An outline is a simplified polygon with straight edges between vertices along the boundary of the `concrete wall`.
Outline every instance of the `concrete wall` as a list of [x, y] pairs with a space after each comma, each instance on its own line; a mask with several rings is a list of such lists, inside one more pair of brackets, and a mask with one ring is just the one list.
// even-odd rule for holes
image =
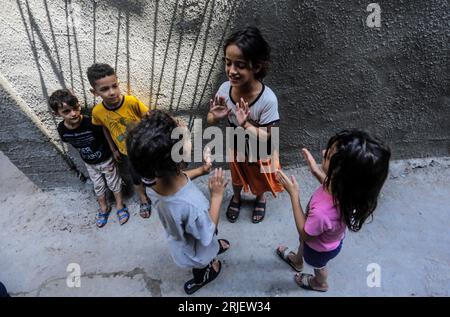
[[[303, 145], [317, 151], [324, 146], [330, 135], [341, 129], [351, 127], [363, 128], [384, 138], [391, 146], [396, 158], [448, 155], [450, 146], [450, 116], [449, 21], [450, 5], [448, 1], [377, 1], [381, 8], [381, 28], [369, 28], [366, 24], [368, 1], [313, 1], [165, 0], [101, 1], [79, 0], [3, 0], [0, 15], [0, 72], [28, 108], [39, 120], [52, 141], [57, 144], [56, 121], [49, 113], [46, 100], [49, 94], [61, 87], [72, 88], [89, 110], [98, 101], [91, 95], [85, 74], [87, 67], [96, 61], [110, 63], [117, 69], [123, 92], [134, 94], [151, 106], [170, 110], [189, 121], [206, 116], [208, 100], [224, 79], [221, 48], [224, 38], [232, 31], [246, 25], [255, 25], [261, 28], [273, 49], [271, 70], [266, 81], [279, 97], [281, 117], [281, 159], [284, 166], [301, 163], [298, 151]], [[53, 176], [38, 165], [31, 165], [29, 170], [51, 180]], [[1, 141], [5, 154], [11, 153], [8, 143]], [[20, 154], [14, 162], [20, 167]], [[46, 144], [36, 144], [36, 151]]]

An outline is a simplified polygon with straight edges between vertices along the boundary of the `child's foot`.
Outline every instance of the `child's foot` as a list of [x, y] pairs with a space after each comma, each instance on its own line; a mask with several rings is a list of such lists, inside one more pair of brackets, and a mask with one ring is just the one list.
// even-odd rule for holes
[[294, 278], [296, 283], [302, 288], [307, 290], [311, 290], [321, 292], [325, 292], [328, 290], [328, 286], [325, 282], [325, 284], [320, 284], [316, 282], [314, 275], [310, 274], [301, 273], [297, 273]]
[[98, 228], [101, 228], [106, 225], [111, 209], [111, 207], [108, 207], [106, 211], [99, 210], [96, 219], [96, 224]]
[[291, 266], [295, 271], [300, 272], [303, 270], [303, 261], [299, 262], [298, 263], [297, 255], [293, 251], [289, 251], [288, 247], [284, 246], [279, 246], [276, 251], [278, 255], [283, 260]]
[[140, 206], [140, 211], [139, 213], [142, 218], [149, 218], [151, 215], [151, 202], [150, 200], [146, 203], [141, 203]]
[[206, 278], [204, 282], [200, 284], [196, 284], [193, 279], [192, 279], [185, 283], [184, 288], [185, 292], [190, 295], [191, 294], [192, 294], [198, 290], [202, 287], [215, 279], [219, 274], [221, 270], [221, 262], [218, 260], [214, 260], [210, 265], [208, 269], [210, 271], [205, 274]]
[[255, 202], [254, 208], [252, 216], [252, 221], [253, 223], [257, 223], [261, 222], [264, 218], [265, 217], [266, 205], [266, 200], [264, 196], [261, 198], [257, 198]]
[[233, 196], [230, 201], [228, 206], [227, 209], [226, 215], [228, 220], [232, 223], [236, 222], [237, 218], [238, 219], [240, 212], [241, 202], [234, 197], [236, 196]]
[[219, 245], [220, 246], [218, 254], [221, 254], [225, 252], [230, 248], [230, 244], [228, 240], [224, 239], [218, 239]]
[[128, 220], [129, 219], [129, 215], [128, 208], [124, 205], [125, 206], [121, 209], [117, 210], [117, 214], [119, 221], [120, 225], [121, 225], [125, 224]]

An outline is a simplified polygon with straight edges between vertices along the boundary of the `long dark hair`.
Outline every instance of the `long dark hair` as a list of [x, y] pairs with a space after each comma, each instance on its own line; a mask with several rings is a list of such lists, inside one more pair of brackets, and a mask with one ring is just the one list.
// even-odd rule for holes
[[261, 69], [255, 74], [255, 78], [261, 80], [266, 76], [269, 66], [271, 49], [269, 45], [263, 37], [259, 29], [255, 27], [250, 27], [240, 30], [234, 33], [228, 38], [226, 40], [223, 47], [224, 55], [225, 57], [226, 53], [226, 49], [229, 45], [234, 44], [240, 48], [244, 56], [247, 60], [251, 62], [252, 67], [261, 66]]
[[341, 216], [349, 229], [355, 232], [359, 231], [366, 220], [373, 213], [376, 208], [379, 194], [388, 174], [391, 153], [389, 148], [381, 142], [374, 138], [364, 131], [356, 130], [345, 130], [335, 135], [329, 140], [325, 154], [326, 158], [333, 149], [335, 153], [331, 156], [328, 170], [324, 185], [331, 190], [335, 205], [340, 209]]

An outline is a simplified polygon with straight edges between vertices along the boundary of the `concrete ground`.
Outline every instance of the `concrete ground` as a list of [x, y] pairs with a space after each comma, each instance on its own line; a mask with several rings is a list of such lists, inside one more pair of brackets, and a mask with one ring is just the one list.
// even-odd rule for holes
[[[221, 257], [224, 268], [216, 281], [197, 292], [196, 296], [450, 296], [450, 157], [420, 160], [396, 161], [391, 164], [391, 173], [380, 198], [373, 222], [364, 226], [360, 233], [348, 233], [341, 254], [329, 264], [329, 278], [330, 290], [326, 293], [309, 292], [297, 287], [293, 279], [294, 271], [276, 256], [275, 249], [279, 243], [285, 243], [292, 248], [296, 248], [298, 239], [288, 195], [284, 193], [275, 199], [269, 198], [266, 220], [259, 224], [251, 224], [251, 201], [249, 196], [237, 223], [231, 224], [226, 219], [224, 209], [231, 196], [231, 187], [226, 192], [219, 224], [220, 236], [230, 240], [232, 248]], [[0, 278], [13, 296], [184, 296], [183, 283], [190, 278], [190, 270], [177, 268], [170, 256], [163, 229], [155, 212], [147, 221], [138, 216], [136, 199], [129, 199], [128, 204], [132, 213], [128, 223], [121, 227], [114, 215], [103, 229], [97, 229], [94, 222], [96, 201], [89, 187], [83, 191], [60, 189], [49, 192], [40, 192], [0, 151], [0, 205], [2, 213], [0, 220]], [[304, 206], [318, 184], [305, 168], [287, 170], [291, 174], [296, 174], [301, 186], [301, 198]], [[81, 269], [81, 287], [69, 288], [66, 282], [69, 275], [67, 268], [70, 263], [78, 263]], [[206, 194], [206, 176], [196, 181]], [[379, 282], [379, 287], [369, 287]]]

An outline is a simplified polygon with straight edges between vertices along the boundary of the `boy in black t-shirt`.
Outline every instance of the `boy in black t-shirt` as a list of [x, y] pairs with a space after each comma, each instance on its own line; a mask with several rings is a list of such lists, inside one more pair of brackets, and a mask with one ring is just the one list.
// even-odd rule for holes
[[57, 129], [62, 141], [70, 144], [78, 150], [83, 161], [84, 161], [90, 177], [94, 185], [94, 190], [97, 196], [100, 209], [97, 216], [96, 225], [100, 228], [104, 226], [107, 222], [111, 208], [108, 206], [105, 195], [106, 187], [103, 175], [109, 188], [114, 194], [119, 221], [121, 225], [125, 223], [129, 217], [126, 207], [123, 203], [122, 198], [121, 187], [122, 181], [120, 177], [108, 142], [101, 127], [92, 125], [90, 118], [81, 114], [80, 107], [77, 97], [69, 90], [65, 89], [61, 89], [54, 92], [49, 99], [49, 104], [55, 115], [64, 119], [59, 123]]

